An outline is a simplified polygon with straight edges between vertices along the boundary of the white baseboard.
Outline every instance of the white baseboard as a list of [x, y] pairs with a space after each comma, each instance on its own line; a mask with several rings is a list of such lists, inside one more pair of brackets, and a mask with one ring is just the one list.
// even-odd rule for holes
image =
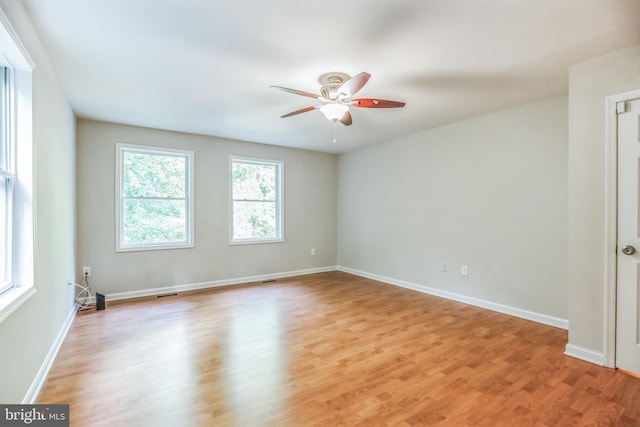
[[[338, 268], [335, 266], [325, 267], [285, 272], [261, 275], [222, 280], [170, 286], [165, 287], [125, 292], [107, 294], [105, 300], [111, 301], [134, 298], [189, 291], [248, 283], [304, 275], [325, 272], [334, 271]], [[95, 302], [95, 297], [92, 297], [90, 302]]]
[[565, 348], [564, 354], [572, 357], [596, 364], [601, 366], [605, 366], [605, 357], [603, 352], [596, 351], [579, 346], [568, 343]]
[[45, 382], [55, 359], [66, 336], [75, 318], [77, 311], [75, 306], [73, 306], [66, 318], [56, 338], [52, 344], [47, 354], [30, 387], [22, 401], [22, 404], [33, 404], [37, 399], [41, 389]]
[[337, 269], [341, 271], [375, 280], [397, 286], [448, 299], [479, 307], [543, 324], [567, 330], [569, 325], [568, 320], [526, 310], [476, 298], [450, 292], [434, 288], [423, 286], [413, 283], [361, 271], [346, 267], [338, 266]]

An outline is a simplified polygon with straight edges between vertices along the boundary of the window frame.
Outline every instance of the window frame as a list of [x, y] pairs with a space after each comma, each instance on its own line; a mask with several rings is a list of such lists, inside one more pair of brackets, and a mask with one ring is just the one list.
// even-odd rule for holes
[[9, 272], [7, 282], [0, 286], [0, 323], [37, 292], [34, 279], [34, 232], [35, 228], [34, 213], [35, 209], [34, 186], [34, 156], [35, 144], [33, 138], [33, 69], [36, 67], [5, 14], [0, 9], [0, 66], [7, 70], [3, 72], [2, 129], [0, 148], [3, 152], [3, 163], [0, 174], [5, 180], [8, 188], [4, 219], [0, 226], [5, 228], [5, 249], [7, 253], [5, 261]]
[[[192, 248], [195, 247], [194, 234], [194, 151], [163, 147], [122, 143], [116, 143], [116, 170], [115, 177], [116, 185], [115, 204], [116, 234], [116, 252], [125, 252]], [[124, 196], [124, 168], [123, 161], [125, 152], [135, 152], [152, 155], [184, 157], [186, 161], [185, 184], [185, 218], [186, 240], [173, 243], [164, 242], [160, 243], [130, 244], [124, 244], [124, 201], [129, 198]], [[164, 198], [156, 198], [162, 200]]]
[[[4, 247], [0, 248], [0, 254], [3, 254], [0, 259], [0, 263], [3, 263], [2, 270], [5, 273], [0, 274], [0, 297], [14, 286], [13, 272], [14, 268], [13, 239], [13, 210], [14, 186], [15, 178], [5, 171], [0, 170], [0, 180], [5, 181], [0, 183], [0, 197], [5, 198], [4, 203], [4, 212], [0, 212], [0, 227], [3, 227], [0, 231], [0, 236], [5, 236], [0, 243]], [[3, 185], [6, 188], [2, 189]]]
[[[283, 243], [285, 240], [284, 225], [284, 161], [278, 160], [248, 157], [232, 155], [229, 158], [229, 223], [229, 245], [240, 245], [274, 243]], [[247, 163], [271, 166], [276, 166], [276, 200], [272, 203], [275, 203], [276, 221], [276, 237], [254, 238], [234, 238], [234, 205], [236, 201], [233, 195], [233, 166], [235, 162], [240, 163]]]
[[14, 217], [13, 206], [16, 176], [14, 172], [15, 168], [14, 153], [15, 155], [14, 142], [11, 135], [12, 111], [12, 94], [11, 69], [0, 65], [0, 181], [0, 197], [5, 198], [0, 206], [5, 205], [4, 212], [0, 212], [0, 218], [4, 218], [0, 225], [4, 229], [0, 231], [0, 236], [5, 235], [0, 242], [3, 246], [0, 250], [0, 254], [4, 254], [0, 260], [3, 264], [0, 276], [0, 296], [14, 287], [15, 282], [13, 277], [14, 263], [14, 256], [13, 252], [14, 242], [13, 237]]

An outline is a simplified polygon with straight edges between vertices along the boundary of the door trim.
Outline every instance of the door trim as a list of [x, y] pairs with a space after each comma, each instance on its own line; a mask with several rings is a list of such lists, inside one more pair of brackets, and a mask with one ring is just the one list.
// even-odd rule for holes
[[605, 97], [605, 104], [606, 115], [605, 122], [605, 205], [604, 218], [605, 222], [604, 235], [604, 261], [603, 330], [603, 344], [604, 366], [612, 368], [616, 368], [616, 337], [617, 287], [617, 192], [617, 157], [618, 153], [617, 140], [617, 103], [629, 101], [640, 98], [640, 89]]

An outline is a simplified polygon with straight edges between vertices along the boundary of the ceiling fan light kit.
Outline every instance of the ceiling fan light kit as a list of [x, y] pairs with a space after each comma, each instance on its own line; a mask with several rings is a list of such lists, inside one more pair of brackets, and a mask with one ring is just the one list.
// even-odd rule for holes
[[324, 114], [327, 119], [333, 122], [335, 122], [342, 119], [345, 114], [349, 109], [347, 105], [340, 103], [331, 103], [323, 105], [319, 110]]
[[324, 104], [306, 107], [281, 116], [283, 118], [318, 109], [324, 114], [326, 118], [334, 123], [340, 121], [343, 125], [348, 126], [352, 124], [352, 118], [349, 110], [349, 106], [361, 108], [397, 108], [404, 107], [405, 103], [403, 102], [371, 98], [352, 98], [367, 82], [371, 76], [369, 73], [363, 72], [351, 78], [347, 74], [338, 72], [325, 73], [319, 77], [319, 82], [323, 85], [320, 90], [320, 95], [294, 89], [277, 86], [271, 86], [289, 93], [316, 99]]

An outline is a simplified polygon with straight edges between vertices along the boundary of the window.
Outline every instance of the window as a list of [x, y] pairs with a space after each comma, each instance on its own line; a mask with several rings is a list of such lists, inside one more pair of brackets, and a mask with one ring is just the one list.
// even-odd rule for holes
[[193, 152], [189, 151], [122, 144], [117, 144], [117, 216], [118, 243], [116, 251], [124, 251], [180, 248], [193, 247]]
[[11, 202], [13, 198], [13, 178], [5, 171], [0, 169], [0, 295], [11, 287], [11, 275], [12, 255], [11, 246], [12, 239], [11, 235], [12, 225], [12, 215]]
[[32, 295], [36, 292], [33, 275], [34, 263], [33, 179], [32, 100], [32, 77], [33, 63], [22, 46], [5, 15], [0, 10], [0, 321], [5, 319]]
[[283, 242], [282, 219], [282, 186], [283, 162], [234, 157], [230, 158], [232, 211], [231, 244], [250, 243]]
[[0, 127], [1, 131], [0, 138], [0, 295], [12, 287], [13, 241], [12, 235], [13, 225], [13, 212], [12, 203], [14, 199], [14, 189], [15, 177], [12, 156], [14, 150], [10, 133], [10, 114], [11, 110], [10, 99], [10, 83], [9, 79], [10, 73], [6, 67], [0, 67]]

